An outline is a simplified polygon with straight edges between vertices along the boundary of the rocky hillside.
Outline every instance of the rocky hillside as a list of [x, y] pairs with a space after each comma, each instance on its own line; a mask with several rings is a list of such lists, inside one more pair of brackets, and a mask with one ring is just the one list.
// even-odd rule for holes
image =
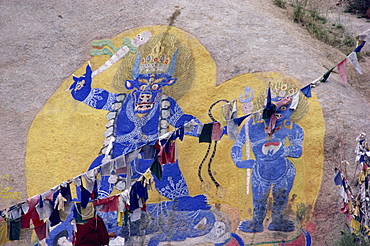
[[[2, 181], [0, 189], [8, 188], [13, 192], [17, 192], [17, 199], [0, 199], [0, 209], [20, 200], [26, 200], [24, 157], [28, 130], [35, 116], [48, 99], [65, 79], [88, 60], [92, 40], [112, 37], [125, 30], [148, 25], [168, 25], [171, 17], [176, 10], [177, 16], [173, 24], [197, 37], [213, 57], [217, 65], [217, 84], [244, 73], [271, 71], [277, 71], [294, 77], [304, 84], [311, 82], [343, 59], [348, 55], [314, 38], [300, 25], [295, 22], [285, 9], [278, 8], [271, 0], [255, 0], [155, 1], [146, 0], [136, 1], [101, 0], [81, 1], [60, 0], [56, 1], [39, 0], [35, 1], [0, 1], [0, 58], [0, 155], [2, 159], [0, 167], [0, 175], [11, 177]], [[332, 73], [327, 83], [322, 83], [313, 90], [321, 104], [326, 122], [325, 151], [326, 158], [321, 188], [312, 220], [318, 226], [313, 234], [313, 246], [332, 245], [334, 239], [340, 235], [339, 228], [344, 227], [345, 217], [339, 213], [340, 199], [332, 180], [335, 165], [346, 159], [352, 162], [354, 158], [355, 139], [360, 132], [370, 133], [369, 83], [370, 73], [370, 57], [364, 57], [361, 64], [364, 72], [361, 76], [348, 64], [349, 84], [343, 84], [336, 72]], [[370, 28], [369, 22], [342, 13], [340, 8], [335, 7], [335, 1], [320, 1], [322, 13], [332, 21], [340, 21], [348, 33], [357, 34]]]

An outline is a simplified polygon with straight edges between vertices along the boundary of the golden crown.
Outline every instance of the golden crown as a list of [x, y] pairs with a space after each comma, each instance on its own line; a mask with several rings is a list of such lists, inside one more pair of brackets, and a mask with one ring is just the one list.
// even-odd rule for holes
[[165, 73], [168, 69], [170, 65], [171, 61], [171, 58], [164, 55], [164, 48], [159, 44], [153, 48], [151, 53], [141, 58], [139, 67], [139, 71], [141, 74], [156, 73]]

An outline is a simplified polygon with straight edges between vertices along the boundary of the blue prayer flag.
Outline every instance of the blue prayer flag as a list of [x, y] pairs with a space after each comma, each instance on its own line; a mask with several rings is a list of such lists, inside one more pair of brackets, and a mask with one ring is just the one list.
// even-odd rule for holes
[[238, 118], [233, 119], [235, 124], [237, 124], [239, 127], [240, 125], [244, 120], [246, 118], [252, 114], [249, 114]]
[[268, 110], [271, 110], [272, 109], [271, 94], [270, 85], [268, 88], [267, 98], [266, 107], [264, 107]]
[[338, 172], [334, 178], [334, 181], [335, 185], [341, 185], [342, 184], [342, 180], [341, 173], [339, 170]]
[[275, 111], [276, 109], [275, 104], [273, 104], [271, 100], [271, 96], [270, 83], [269, 85], [267, 95], [267, 101], [265, 107], [263, 111], [262, 116], [263, 119], [267, 119], [271, 117], [271, 116]]
[[362, 43], [358, 46], [355, 48], [354, 52], [360, 52], [366, 42], [367, 41], [362, 41]]
[[302, 88], [301, 90], [304, 95], [309, 98], [309, 97], [313, 96], [311, 94], [311, 86], [309, 83], [308, 85]]

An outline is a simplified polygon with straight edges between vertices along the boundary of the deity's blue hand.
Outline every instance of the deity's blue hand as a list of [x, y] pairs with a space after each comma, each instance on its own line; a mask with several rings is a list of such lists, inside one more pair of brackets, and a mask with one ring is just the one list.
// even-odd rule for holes
[[302, 154], [302, 146], [298, 145], [292, 145], [284, 147], [284, 156], [287, 157], [297, 158], [301, 156]]
[[92, 76], [92, 71], [90, 65], [87, 65], [85, 74], [81, 77], [77, 77], [73, 76], [74, 83], [70, 86], [69, 90], [71, 90], [71, 95], [72, 93], [73, 98], [79, 101], [83, 101], [89, 94], [91, 90]]

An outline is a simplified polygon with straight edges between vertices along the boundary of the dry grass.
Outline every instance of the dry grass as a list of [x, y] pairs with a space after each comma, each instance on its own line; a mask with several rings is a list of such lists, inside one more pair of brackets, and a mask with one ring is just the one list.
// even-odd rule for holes
[[299, 24], [303, 27], [315, 38], [338, 49], [348, 55], [355, 47], [355, 41], [353, 33], [348, 33], [345, 29], [343, 23], [338, 22], [334, 23], [330, 22], [326, 17], [328, 12], [332, 10], [336, 3], [328, 3], [328, 1], [312, 0], [292, 0], [288, 1], [280, 0], [275, 0], [274, 3], [279, 6], [277, 2], [281, 5], [286, 6], [286, 11], [293, 21]]

